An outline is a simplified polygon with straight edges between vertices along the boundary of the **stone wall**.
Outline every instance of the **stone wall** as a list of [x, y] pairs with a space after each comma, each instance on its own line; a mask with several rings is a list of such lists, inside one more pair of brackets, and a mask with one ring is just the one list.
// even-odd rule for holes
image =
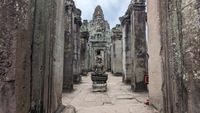
[[199, 112], [199, 105], [200, 100], [199, 96], [200, 92], [198, 89], [200, 88], [199, 71], [199, 63], [200, 65], [199, 55], [200, 51], [199, 50], [200, 43], [199, 42], [199, 13], [199, 6], [200, 0], [181, 0], [167, 1], [169, 0], [160, 2], [160, 9], [161, 25], [162, 47], [163, 75], [164, 81], [163, 90], [165, 102], [164, 103], [164, 113], [170, 113], [174, 112], [181, 113], [186, 112], [191, 113], [195, 113]]
[[161, 113], [163, 106], [163, 102], [162, 85], [163, 81], [162, 76], [162, 65], [160, 51], [161, 53], [161, 40], [160, 27], [159, 8], [159, 2], [156, 0], [148, 0], [147, 4], [147, 8], [148, 14], [147, 12], [148, 34], [148, 50], [149, 58], [148, 62], [149, 78], [149, 86], [148, 84], [149, 92], [150, 104], [153, 104]]
[[0, 1], [0, 20], [1, 24], [0, 29], [0, 35], [1, 39], [0, 48], [0, 55], [1, 61], [0, 65], [2, 70], [0, 76], [0, 112], [3, 113], [54, 113], [58, 108], [61, 104], [62, 86], [60, 81], [63, 75], [60, 71], [62, 72], [63, 56], [63, 40], [64, 32], [62, 31], [63, 21], [63, 10], [64, 6], [63, 0], [59, 1], [51, 0], [30, 1], [20, 0], [9, 0], [5, 1]]
[[22, 0], [8, 0], [6, 1], [0, 1], [0, 25], [1, 23], [0, 30], [0, 73], [0, 113], [25, 113], [29, 112], [30, 104], [30, 90], [31, 68], [31, 63], [30, 59], [31, 55], [31, 51], [28, 51], [31, 49], [33, 25], [33, 16], [34, 12], [29, 9], [34, 8], [33, 3], [28, 1]]

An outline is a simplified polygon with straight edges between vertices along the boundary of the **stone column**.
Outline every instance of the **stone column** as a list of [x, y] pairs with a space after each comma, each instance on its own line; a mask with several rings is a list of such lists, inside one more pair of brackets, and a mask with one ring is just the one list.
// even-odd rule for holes
[[75, 6], [73, 1], [71, 0], [66, 0], [65, 3], [65, 29], [64, 27], [65, 31], [65, 44], [64, 61], [64, 73], [63, 84], [63, 88], [67, 90], [72, 90], [73, 88], [73, 58], [74, 42], [73, 44], [74, 36], [74, 16]]
[[81, 69], [80, 54], [80, 48], [81, 50], [80, 45], [81, 47], [80, 42], [80, 28], [82, 23], [81, 20], [81, 11], [80, 9], [76, 9], [75, 12], [75, 16], [74, 20], [75, 24], [75, 29], [74, 33], [75, 31], [74, 37], [74, 41], [73, 39], [74, 45], [74, 51], [73, 55], [74, 53], [73, 60], [73, 75], [74, 79], [73, 79], [75, 83], [79, 83], [81, 79], [81, 75], [80, 77], [81, 72], [79, 71], [81, 71], [80, 67]]
[[132, 68], [133, 64], [132, 63], [131, 48], [132, 47], [131, 40], [131, 33], [130, 18], [130, 14], [126, 13], [127, 14], [120, 18], [120, 19], [123, 31], [121, 32], [123, 32], [122, 36], [123, 34], [122, 38], [123, 46], [123, 80], [125, 83], [129, 83], [131, 82]]
[[119, 25], [115, 25], [117, 26], [113, 28], [112, 31], [112, 70], [114, 74], [114, 75], [118, 75], [118, 76], [122, 75], [123, 71], [122, 66], [123, 68], [122, 61], [122, 33], [121, 26]]
[[133, 60], [130, 62], [133, 62], [132, 74], [131, 85], [133, 91], [146, 90], [147, 90], [147, 84], [145, 84], [144, 79], [145, 79], [145, 75], [148, 75], [147, 61], [148, 59], [147, 51], [146, 34], [146, 19], [145, 4], [144, 0], [136, 0], [132, 3], [131, 10], [131, 35], [132, 47], [131, 54], [132, 52]]
[[163, 112], [163, 101], [162, 86], [163, 82], [162, 69], [161, 52], [161, 39], [160, 28], [161, 28], [160, 24], [159, 9], [160, 11], [159, 4], [159, 0], [148, 0], [147, 6], [148, 10], [147, 16], [148, 30], [148, 50], [149, 58], [148, 62], [149, 74], [149, 83], [148, 88], [149, 92], [150, 104], [152, 104], [161, 112]]
[[52, 92], [51, 96], [52, 100], [51, 99], [51, 104], [50, 109], [51, 107], [51, 112], [49, 113], [60, 113], [63, 108], [62, 101], [62, 97], [63, 83], [63, 79], [64, 61], [64, 40], [65, 42], [64, 33], [64, 0], [56, 0], [56, 7], [57, 7], [55, 11], [56, 11], [55, 28], [55, 33], [53, 47], [53, 59], [52, 75], [53, 73], [52, 82]]
[[[0, 112], [3, 113], [54, 113], [57, 109], [61, 102], [61, 91], [62, 87], [59, 80], [62, 80], [62, 72], [58, 75], [57, 71], [60, 69], [53, 64], [58, 62], [58, 65], [61, 65], [61, 72], [62, 70], [62, 66], [63, 46], [61, 49], [57, 46], [55, 46], [58, 41], [63, 39], [63, 34], [62, 30], [63, 22], [63, 0], [58, 1], [52, 0], [29, 1], [21, 0], [9, 0], [0, 2], [0, 6], [4, 8], [0, 10], [0, 20], [1, 24], [0, 29], [0, 72]], [[54, 51], [58, 49], [61, 50], [59, 54], [59, 51], [55, 56]], [[57, 59], [61, 58], [61, 62], [53, 60], [54, 56], [56, 60]], [[55, 91], [53, 87], [57, 87]], [[54, 40], [54, 37], [59, 38]], [[61, 47], [64, 44], [60, 43]], [[60, 20], [58, 23], [57, 19]], [[55, 5], [54, 3], [58, 3]]]
[[87, 68], [88, 70], [87, 65], [88, 65], [87, 62], [88, 53], [87, 48], [88, 45], [87, 44], [89, 36], [88, 27], [87, 29], [88, 21], [86, 20], [84, 20], [82, 25], [81, 28], [81, 54], [80, 52], [81, 56], [80, 59], [81, 57], [81, 71], [82, 75], [87, 75], [87, 70], [88, 72]]

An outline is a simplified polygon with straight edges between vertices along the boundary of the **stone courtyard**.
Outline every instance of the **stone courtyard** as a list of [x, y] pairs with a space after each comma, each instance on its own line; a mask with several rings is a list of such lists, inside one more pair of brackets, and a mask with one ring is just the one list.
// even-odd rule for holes
[[[63, 93], [63, 104], [67, 106], [67, 105], [71, 105], [75, 107], [77, 112], [75, 113], [158, 113], [154, 108], [144, 104], [144, 103], [148, 97], [148, 93], [146, 92], [136, 93], [132, 92], [129, 86], [121, 82], [122, 77], [113, 76], [110, 72], [109, 74], [108, 85], [108, 90], [105, 92], [92, 92], [92, 83], [90, 77], [90, 73], [86, 76], [82, 77], [82, 81], [81, 84], [79, 84], [75, 85], [74, 89], [75, 90], [69, 93]], [[68, 113], [67, 110], [62, 113]]]

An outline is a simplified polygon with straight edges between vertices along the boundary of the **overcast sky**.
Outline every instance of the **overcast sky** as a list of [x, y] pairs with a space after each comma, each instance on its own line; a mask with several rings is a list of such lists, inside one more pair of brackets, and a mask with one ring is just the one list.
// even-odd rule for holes
[[77, 8], [81, 9], [82, 11], [82, 19], [84, 19], [91, 20], [92, 18], [93, 13], [96, 6], [99, 5], [102, 7], [104, 14], [105, 19], [108, 20], [109, 24], [110, 24], [111, 28], [115, 26], [116, 24], [120, 23], [119, 21], [119, 17], [123, 16], [128, 7], [129, 4], [131, 0], [74, 0]]

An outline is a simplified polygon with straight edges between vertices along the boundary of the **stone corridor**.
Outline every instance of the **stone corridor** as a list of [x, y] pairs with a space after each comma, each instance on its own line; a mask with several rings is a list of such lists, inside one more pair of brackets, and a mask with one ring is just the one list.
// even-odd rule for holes
[[[77, 113], [108, 113], [200, 113], [200, 10], [200, 0], [123, 0], [101, 0], [104, 4], [93, 4], [92, 14], [90, 12], [88, 18], [84, 18], [83, 14], [88, 11], [81, 8], [76, 1], [80, 1], [84, 7], [87, 0], [4, 0], [0, 0], [0, 113]], [[116, 16], [117, 11], [111, 14], [105, 9], [104, 5], [106, 5], [115, 11], [113, 6], [104, 2], [107, 1], [118, 1], [121, 5], [126, 1], [130, 2], [124, 5], [124, 12], [117, 16], [117, 22], [113, 25], [108, 18], [107, 14]], [[107, 75], [103, 72], [109, 72], [108, 85], [108, 92], [92, 92], [92, 84], [90, 72], [96, 72], [96, 76], [92, 76], [94, 85], [98, 83], [106, 85]], [[149, 106], [143, 104], [148, 98]]]
[[[122, 77], [117, 76], [113, 76], [111, 73], [107, 73], [109, 74], [108, 84], [108, 88], [107, 92], [92, 92], [92, 82], [90, 77], [90, 73], [86, 76], [82, 77], [82, 83], [74, 85], [74, 91], [69, 93], [63, 93], [63, 97], [62, 100], [64, 105], [71, 105], [75, 107], [77, 112], [78, 113], [157, 113], [150, 107], [144, 104], [144, 101], [147, 99], [148, 93], [142, 92], [144, 93], [133, 93], [130, 88], [129, 85], [127, 85], [121, 82]], [[62, 112], [65, 113], [69, 113], [66, 111]]]

